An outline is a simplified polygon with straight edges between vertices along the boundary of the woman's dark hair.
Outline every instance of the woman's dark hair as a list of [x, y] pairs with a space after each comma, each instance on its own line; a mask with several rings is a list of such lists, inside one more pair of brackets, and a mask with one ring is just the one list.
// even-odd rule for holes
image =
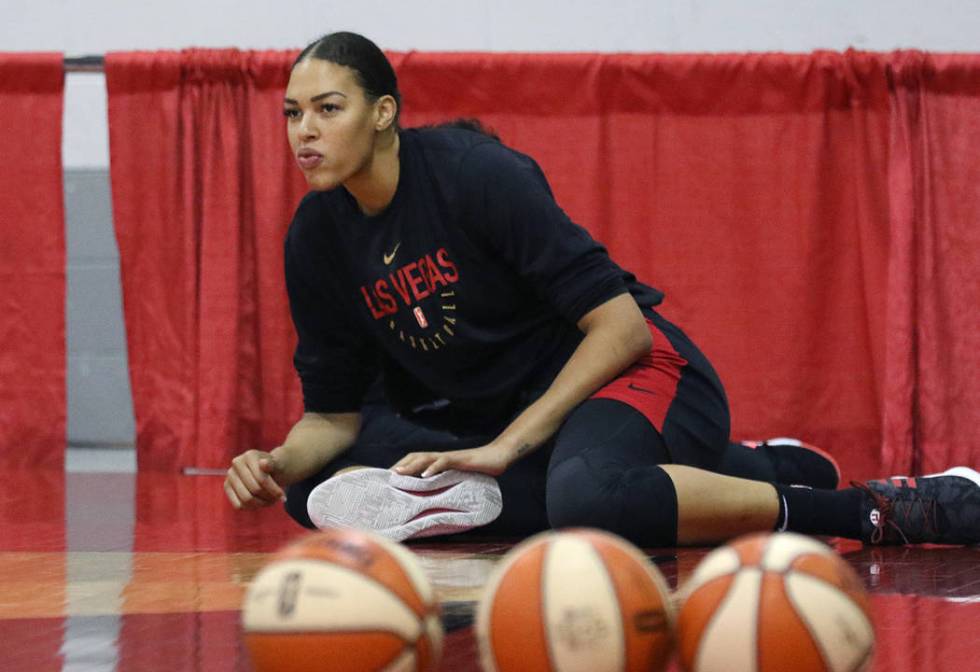
[[365, 91], [370, 100], [375, 101], [384, 95], [390, 95], [396, 100], [397, 108], [394, 124], [396, 128], [401, 107], [401, 98], [394, 70], [382, 50], [368, 38], [352, 32], [336, 32], [324, 36], [308, 45], [299, 55], [293, 64], [292, 69], [301, 62], [313, 58], [330, 62], [350, 68], [354, 71], [358, 83]]

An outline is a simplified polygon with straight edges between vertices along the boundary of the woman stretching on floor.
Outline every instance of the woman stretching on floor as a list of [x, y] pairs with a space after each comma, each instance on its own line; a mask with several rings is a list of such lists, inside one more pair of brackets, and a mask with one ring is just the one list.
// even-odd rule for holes
[[599, 526], [644, 547], [718, 543], [743, 533], [776, 529], [855, 538], [874, 543], [974, 543], [980, 540], [980, 474], [965, 467], [918, 479], [870, 482], [837, 491], [839, 473], [831, 457], [798, 441], [776, 440], [753, 446], [729, 443], [729, 411], [723, 388], [711, 365], [682, 331], [655, 312], [664, 296], [615, 264], [600, 245], [560, 210], [538, 165], [469, 121], [416, 130], [398, 127], [400, 96], [392, 67], [376, 44], [353, 33], [333, 33], [309, 45], [294, 63], [285, 99], [288, 139], [311, 190], [300, 204], [286, 238], [285, 263], [291, 310], [299, 341], [295, 356], [306, 411], [281, 445], [270, 452], [250, 450], [234, 459], [223, 488], [235, 508], [267, 506], [285, 498], [287, 511], [306, 527], [353, 526], [372, 529], [397, 539], [478, 529], [480, 533], [513, 536], [567, 526]]

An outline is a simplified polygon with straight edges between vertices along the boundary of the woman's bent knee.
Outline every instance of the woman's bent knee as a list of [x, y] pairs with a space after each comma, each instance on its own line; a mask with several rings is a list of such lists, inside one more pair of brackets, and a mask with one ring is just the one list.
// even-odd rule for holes
[[581, 457], [573, 457], [556, 466], [549, 475], [546, 490], [547, 511], [549, 523], [552, 528], [576, 527], [589, 526], [606, 528], [618, 516], [619, 512], [610, 510], [617, 505], [616, 497], [607, 496], [606, 486], [590, 469]]
[[573, 457], [556, 466], [549, 476], [547, 486], [547, 508], [549, 523], [555, 529], [574, 527], [594, 527], [615, 533], [640, 546], [672, 546], [676, 544], [677, 524], [677, 499], [673, 484], [668, 475], [658, 466], [647, 465], [625, 469], [613, 467], [594, 469], [582, 457]]

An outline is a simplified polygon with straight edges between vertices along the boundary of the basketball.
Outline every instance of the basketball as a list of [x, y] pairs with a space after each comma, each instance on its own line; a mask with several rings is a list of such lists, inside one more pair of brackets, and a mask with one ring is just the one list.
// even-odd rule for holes
[[499, 672], [551, 670], [593, 672], [663, 669], [671, 653], [674, 615], [668, 587], [659, 570], [638, 549], [619, 537], [603, 531], [584, 529], [541, 533], [512, 548], [492, 573], [480, 603], [475, 623], [482, 665], [487, 672]]
[[256, 672], [345, 671], [404, 670], [435, 670], [441, 656], [443, 631], [433, 590], [414, 555], [405, 547], [370, 533], [352, 530], [329, 530], [311, 534], [280, 550], [255, 578], [247, 590], [243, 608], [244, 639]]
[[677, 636], [681, 666], [691, 672], [770, 672], [792, 669], [796, 672], [853, 671], [870, 669], [875, 639], [866, 591], [855, 571], [829, 547], [813, 539], [792, 533], [752, 534], [711, 552], [700, 562], [679, 593], [683, 601], [678, 617]]

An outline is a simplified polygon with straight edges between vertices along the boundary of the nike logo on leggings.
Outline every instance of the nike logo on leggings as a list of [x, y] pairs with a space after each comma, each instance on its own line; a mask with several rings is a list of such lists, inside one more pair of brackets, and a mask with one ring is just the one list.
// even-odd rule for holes
[[632, 383], [628, 383], [628, 388], [634, 390], [642, 392], [653, 395], [658, 394], [655, 391], [647, 388], [640, 387]]

